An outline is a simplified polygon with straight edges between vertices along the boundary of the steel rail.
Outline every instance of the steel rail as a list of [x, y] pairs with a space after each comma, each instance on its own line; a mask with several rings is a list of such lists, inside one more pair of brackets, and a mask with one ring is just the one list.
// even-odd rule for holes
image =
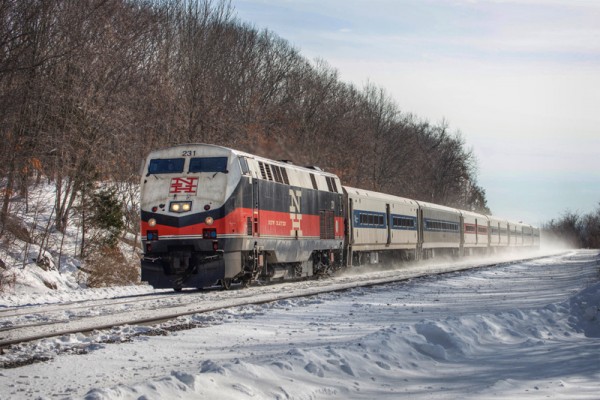
[[[217, 299], [208, 304], [195, 303], [171, 305], [165, 305], [152, 310], [131, 310], [108, 315], [92, 316], [75, 320], [40, 323], [38, 327], [33, 325], [20, 326], [6, 330], [0, 338], [0, 348], [27, 342], [58, 336], [80, 333], [87, 333], [98, 330], [105, 330], [124, 325], [145, 325], [174, 319], [183, 316], [206, 313], [247, 305], [257, 305], [284, 300], [344, 291], [361, 287], [370, 287], [406, 281], [417, 278], [461, 272], [468, 270], [510, 265], [548, 257], [547, 255], [499, 262], [479, 263], [475, 265], [438, 267], [424, 271], [402, 269], [377, 271], [382, 273], [391, 272], [391, 276], [368, 278], [364, 280], [352, 280], [348, 282], [334, 282], [334, 285], [327, 284], [309, 288], [300, 288], [286, 292], [253, 293], [245, 294], [246, 290], [239, 291], [242, 296], [231, 298]], [[143, 311], [152, 311], [157, 313], [150, 317], [140, 317], [136, 315]], [[99, 322], [113, 316], [110, 322]]]

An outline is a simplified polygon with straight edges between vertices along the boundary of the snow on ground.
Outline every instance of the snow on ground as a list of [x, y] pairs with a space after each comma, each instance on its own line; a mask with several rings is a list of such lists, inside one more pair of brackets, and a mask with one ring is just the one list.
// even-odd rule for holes
[[[4, 234], [0, 240], [0, 306], [23, 304], [25, 298], [31, 300], [33, 305], [44, 302], [61, 302], [67, 296], [81, 300], [92, 298], [97, 295], [110, 297], [125, 290], [124, 288], [100, 290], [93, 292], [79, 289], [86, 289], [86, 275], [81, 269], [80, 249], [82, 240], [81, 216], [74, 210], [78, 206], [79, 198], [74, 202], [74, 207], [69, 215], [69, 222], [64, 235], [55, 228], [55, 213], [56, 185], [45, 181], [30, 187], [27, 203], [23, 197], [15, 196], [10, 203], [10, 228], [6, 228]], [[124, 240], [118, 243], [124, 257], [130, 261], [132, 265], [138, 265], [140, 249], [130, 245], [138, 241], [133, 234], [127, 233]], [[128, 289], [129, 293], [134, 294], [152, 291], [150, 286]], [[127, 187], [126, 183], [116, 183], [117, 187]], [[88, 231], [87, 238], [91, 235], [93, 231]], [[135, 207], [129, 203], [127, 207]]]
[[[34, 286], [29, 286], [23, 285], [17, 290], [9, 291], [0, 295], [0, 309], [7, 307], [24, 306], [46, 304], [63, 303], [71, 301], [77, 301], [112, 298], [116, 297], [131, 296], [157, 292], [152, 286], [145, 284], [140, 285], [120, 286], [97, 288], [65, 288], [57, 290], [41, 291], [36, 290]], [[22, 282], [27, 279], [36, 280], [29, 274], [23, 271], [23, 277]]]
[[[202, 327], [158, 336], [140, 335], [123, 344], [88, 343], [84, 335], [70, 335], [44, 342], [57, 347], [62, 342], [81, 343], [80, 354], [62, 354], [49, 361], [0, 371], [0, 398], [28, 398], [143, 399], [175, 398], [240, 399], [248, 398], [287, 399], [389, 398], [432, 399], [552, 398], [557, 399], [596, 399], [600, 397], [600, 259], [597, 251], [579, 251], [523, 263], [417, 279], [407, 282], [345, 291], [191, 316], [183, 319]], [[138, 327], [125, 328], [115, 333], [117, 337], [129, 329], [143, 331]]]

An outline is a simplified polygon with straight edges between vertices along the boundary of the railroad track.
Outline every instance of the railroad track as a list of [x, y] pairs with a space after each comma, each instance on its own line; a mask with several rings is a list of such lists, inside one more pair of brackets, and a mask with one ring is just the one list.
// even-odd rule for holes
[[432, 275], [463, 271], [468, 269], [490, 267], [501, 265], [518, 263], [546, 257], [544, 256], [521, 258], [507, 261], [471, 262], [465, 261], [455, 264], [434, 264], [425, 268], [421, 265], [404, 265], [398, 269], [353, 274], [349, 273], [325, 279], [261, 286], [254, 286], [243, 290], [171, 293], [155, 294], [99, 300], [91, 300], [45, 306], [21, 307], [2, 310], [0, 314], [0, 348], [36, 340], [77, 333], [84, 333], [126, 325], [150, 325], [188, 315], [210, 312], [234, 307], [260, 304], [294, 298], [346, 290], [359, 287], [387, 284]]
[[140, 301], [140, 299], [145, 297], [157, 299], [163, 298], [166, 296], [173, 296], [173, 292], [165, 292], [118, 296], [102, 298], [103, 299], [89, 299], [70, 301], [48, 304], [27, 305], [6, 307], [0, 308], [0, 318], [7, 318], [35, 314], [40, 312], [61, 311], [66, 308], [68, 309], [87, 308], [102, 305], [107, 301], [111, 301], [111, 304], [120, 302], [123, 304]]

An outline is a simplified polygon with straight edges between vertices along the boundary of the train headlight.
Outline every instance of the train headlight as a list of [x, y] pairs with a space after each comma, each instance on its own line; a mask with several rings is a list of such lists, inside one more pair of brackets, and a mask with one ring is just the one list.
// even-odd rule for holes
[[207, 216], [209, 217], [206, 217], [205, 221], [206, 225], [211, 226], [214, 222], [214, 221], [213, 217]]
[[151, 227], [157, 226], [156, 225], [156, 219], [152, 218], [151, 217], [148, 221], [148, 225]]
[[191, 209], [192, 202], [190, 201], [182, 201], [180, 202], [171, 202], [169, 206], [169, 211], [177, 213], [189, 212]]

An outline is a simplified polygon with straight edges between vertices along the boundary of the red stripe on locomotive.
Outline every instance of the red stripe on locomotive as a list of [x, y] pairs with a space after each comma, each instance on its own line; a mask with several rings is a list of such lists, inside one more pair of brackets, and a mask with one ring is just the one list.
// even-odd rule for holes
[[[259, 223], [258, 230], [256, 237], [264, 236], [291, 237], [296, 238], [296, 230], [300, 231], [298, 238], [305, 236], [320, 237], [320, 215], [298, 214], [261, 210], [258, 213]], [[158, 224], [151, 228], [146, 221], [142, 221], [141, 226], [142, 235], [146, 238], [147, 230], [158, 231], [159, 238], [163, 236], [184, 236], [201, 235], [204, 228], [217, 228], [217, 235], [231, 234], [248, 235], [248, 218], [250, 218], [254, 231], [253, 209], [239, 208], [234, 210], [226, 216], [215, 220], [210, 226], [205, 223], [200, 223], [183, 227], [176, 227]], [[343, 239], [344, 230], [342, 217], [335, 217], [335, 239]]]

